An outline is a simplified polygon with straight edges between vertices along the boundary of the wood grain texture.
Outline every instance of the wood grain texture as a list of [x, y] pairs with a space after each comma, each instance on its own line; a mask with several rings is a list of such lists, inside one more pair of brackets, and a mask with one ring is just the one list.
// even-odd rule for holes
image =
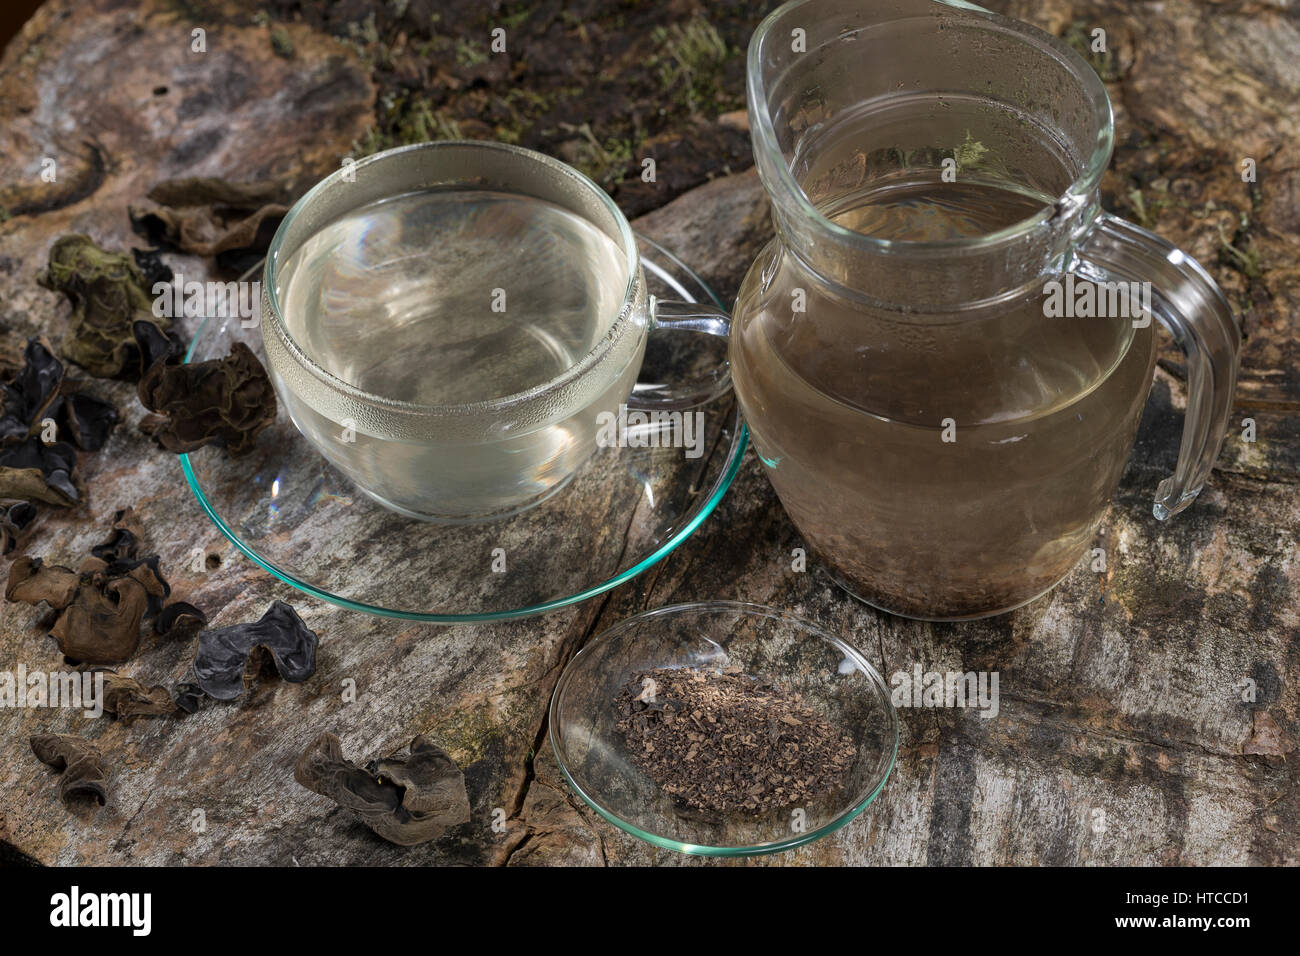
[[[998, 670], [1002, 705], [996, 720], [959, 710], [903, 710], [900, 761], [882, 796], [863, 817], [825, 841], [757, 864], [1300, 864], [1300, 570], [1296, 539], [1300, 515], [1300, 12], [1288, 3], [1175, 0], [1133, 4], [1015, 0], [992, 5], [1058, 34], [1106, 28], [1118, 147], [1103, 187], [1107, 206], [1177, 242], [1206, 265], [1240, 313], [1246, 336], [1234, 423], [1210, 484], [1191, 509], [1164, 525], [1149, 516], [1152, 493], [1175, 460], [1185, 391], [1182, 357], [1167, 341], [1129, 469], [1098, 537], [1110, 560], [1101, 575], [1081, 563], [1053, 593], [1010, 615], [964, 624], [927, 624], [884, 616], [844, 596], [819, 570], [791, 571], [791, 552], [802, 545], [751, 452], [720, 508], [687, 543], [638, 579], [586, 604], [518, 623], [449, 628], [370, 618], [300, 597], [243, 559], [204, 519], [175, 462], [136, 430], [143, 413], [126, 384], [92, 383], [126, 413], [106, 449], [82, 458], [90, 500], [72, 511], [42, 510], [27, 550], [67, 564], [104, 537], [114, 510], [129, 504], [139, 512], [147, 551], [160, 553], [177, 597], [205, 608], [216, 627], [257, 618], [276, 597], [292, 602], [321, 638], [317, 676], [300, 686], [264, 679], [241, 699], [184, 718], [88, 719], [64, 711], [0, 709], [0, 856], [57, 864], [709, 864], [647, 847], [602, 822], [565, 788], [546, 742], [545, 705], [563, 665], [589, 637], [636, 611], [678, 601], [729, 597], [786, 607], [850, 637], [882, 670]], [[134, 245], [125, 207], [164, 177], [284, 178], [299, 192], [345, 157], [387, 109], [382, 98], [414, 53], [343, 42], [345, 23], [258, 21], [241, 5], [54, 1], [41, 9], [0, 60], [0, 348], [42, 331], [58, 341], [68, 305], [33, 281], [57, 235], [79, 230], [116, 249]], [[433, 844], [396, 848], [292, 780], [301, 749], [327, 730], [357, 762], [400, 751], [419, 733], [446, 749], [465, 771], [473, 819]], [[758, 180], [731, 157], [710, 170], [683, 146], [683, 165], [660, 196], [629, 180], [614, 189], [629, 210], [654, 209], [636, 222], [730, 296], [771, 230]], [[73, 815], [58, 800], [57, 777], [30, 754], [29, 735], [75, 732], [93, 740], [113, 767], [107, 807]], [[736, 137], [736, 69], [728, 62], [717, 75], [728, 96], [648, 136], [661, 144], [706, 142], [724, 152]], [[0, 605], [0, 669], [60, 667], [36, 608]], [[425, 81], [467, 114], [475, 96], [528, 81], [433, 50]], [[150, 638], [123, 671], [147, 685], [183, 681], [194, 643]], [[743, 37], [764, 11], [641, 3], [637, 16], [671, 25], [699, 15], [725, 19], [723, 35]], [[606, 63], [588, 46], [575, 61], [620, 76], [645, 66], [636, 49], [612, 44]], [[592, 122], [615, 112], [594, 87], [559, 99], [571, 113], [590, 97]], [[169, 254], [173, 269], [204, 279], [209, 262]], [[540, 13], [516, 30], [578, 31]], [[189, 53], [190, 28], [208, 23], [208, 53]], [[59, 183], [41, 184], [40, 159], [59, 157]], [[190, 570], [194, 547], [220, 560], [215, 570]], [[362, 24], [371, 5], [355, 0], [340, 15]], [[268, 35], [284, 29], [293, 54], [276, 55]], [[1240, 161], [1257, 161], [1257, 183], [1242, 183]], [[1255, 418], [1258, 441], [1242, 442], [1242, 418]], [[357, 702], [343, 703], [344, 681], [356, 681]], [[493, 135], [465, 118], [464, 135]], [[1241, 700], [1247, 678], [1257, 687], [1253, 703]]]

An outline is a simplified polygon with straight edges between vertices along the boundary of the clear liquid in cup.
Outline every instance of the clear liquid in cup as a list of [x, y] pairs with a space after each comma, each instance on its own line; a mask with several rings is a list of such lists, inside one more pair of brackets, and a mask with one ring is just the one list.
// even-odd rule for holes
[[[363, 206], [326, 225], [283, 261], [278, 273], [281, 314], [288, 333], [311, 360], [334, 377], [380, 398], [429, 406], [463, 405], [504, 398], [547, 384], [577, 364], [607, 334], [623, 308], [629, 277], [626, 256], [619, 243], [589, 221], [555, 204], [524, 195], [476, 189], [444, 188], [406, 194]], [[384, 433], [360, 402], [351, 423], [324, 416], [309, 387], [293, 389], [289, 408], [298, 427], [335, 463], [382, 503], [418, 517], [464, 521], [514, 512], [554, 491], [594, 449], [596, 411], [615, 406], [629, 394], [637, 371], [624, 354], [593, 374], [581, 408], [512, 434], [506, 425], [492, 441], [456, 436], [454, 421], [446, 438], [426, 442]]]
[[462, 404], [502, 398], [547, 382], [574, 365], [603, 336], [621, 309], [628, 277], [624, 254], [615, 241], [587, 220], [546, 201], [515, 194], [474, 190], [439, 190], [407, 194], [363, 207], [323, 228], [287, 259], [280, 272], [282, 310], [289, 333], [318, 365], [338, 378], [374, 395], [419, 404]]

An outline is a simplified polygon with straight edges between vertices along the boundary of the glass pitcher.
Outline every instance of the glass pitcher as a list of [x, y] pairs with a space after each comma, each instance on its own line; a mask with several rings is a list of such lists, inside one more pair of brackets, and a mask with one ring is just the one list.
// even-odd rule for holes
[[1093, 70], [1066, 45], [1035, 28], [964, 3], [926, 0], [800, 0], [777, 9], [756, 31], [747, 54], [749, 108], [756, 166], [771, 200], [776, 236], [754, 262], [738, 294], [729, 348], [735, 389], [770, 481], [808, 546], [848, 591], [876, 607], [901, 615], [942, 621], [1010, 611], [1051, 589], [1085, 553], [1127, 461], [1154, 373], [1153, 314], [1188, 354], [1188, 408], [1177, 469], [1156, 491], [1155, 517], [1162, 520], [1185, 508], [1202, 488], [1220, 448], [1231, 407], [1241, 333], [1224, 296], [1199, 264], [1159, 237], [1100, 210], [1097, 188], [1114, 146], [1112, 115], [1106, 91]]

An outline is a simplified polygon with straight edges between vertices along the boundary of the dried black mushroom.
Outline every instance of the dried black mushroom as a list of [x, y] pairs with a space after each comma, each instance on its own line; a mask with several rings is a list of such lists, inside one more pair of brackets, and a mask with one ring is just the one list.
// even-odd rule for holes
[[81, 500], [82, 494], [79, 477], [75, 474], [76, 462], [76, 450], [69, 442], [57, 442], [47, 445], [38, 437], [32, 437], [18, 444], [0, 448], [0, 498], [34, 501], [65, 507], [74, 505]]
[[154, 620], [154, 630], [156, 634], [174, 637], [189, 637], [207, 624], [207, 615], [201, 610], [188, 602], [177, 601], [168, 604]]
[[409, 757], [394, 756], [371, 762], [363, 769], [343, 758], [339, 739], [331, 733], [322, 733], [305, 750], [295, 766], [294, 779], [307, 789], [327, 797], [351, 813], [382, 838], [398, 845], [410, 846], [436, 839], [450, 828], [470, 821], [470, 808], [463, 775], [449, 755], [421, 735], [411, 741]]
[[[70, 660], [92, 664], [120, 663], [129, 659], [139, 646], [140, 626], [150, 602], [149, 586], [136, 577], [108, 577], [91, 563], [98, 559], [87, 558], [77, 575], [77, 584], [71, 600], [65, 605], [50, 631], [64, 656]], [[15, 569], [11, 569], [10, 579], [12, 583]]]
[[137, 266], [140, 270], [145, 281], [146, 288], [152, 290], [155, 285], [160, 283], [169, 284], [173, 282], [175, 276], [173, 270], [161, 259], [161, 249], [150, 249], [144, 250], [132, 248], [131, 252]]
[[217, 177], [181, 177], [159, 182], [152, 187], [148, 195], [150, 200], [172, 208], [185, 208], [201, 206], [215, 206], [233, 209], [250, 209], [269, 204], [277, 204], [283, 197], [284, 187], [276, 180], [264, 180], [247, 183], [237, 183]]
[[138, 540], [134, 531], [126, 527], [115, 527], [109, 538], [91, 548], [91, 555], [108, 563], [134, 558], [138, 548]]
[[141, 375], [158, 363], [179, 360], [185, 350], [184, 344], [175, 331], [165, 331], [150, 321], [137, 321], [132, 327], [140, 357], [140, 371]]
[[[129, 510], [118, 511], [113, 535], [85, 557], [75, 571], [65, 566], [45, 564], [41, 559], [23, 555], [11, 564], [5, 592], [6, 600], [33, 604], [45, 601], [57, 615], [49, 631], [68, 660], [95, 665], [120, 663], [130, 658], [139, 645], [141, 622], [161, 616], [171, 587], [161, 573], [158, 555], [137, 557], [138, 538], [131, 527], [135, 519]], [[188, 603], [169, 617], [169, 629], [179, 619], [202, 613]]]
[[15, 501], [8, 504], [0, 504], [0, 555], [10, 554], [15, 548], [22, 533], [36, 517], [36, 508], [28, 501]]
[[[163, 599], [170, 595], [170, 587], [162, 576], [158, 555], [150, 555], [142, 558], [138, 556], [141, 530], [137, 516], [130, 507], [115, 511], [113, 518], [113, 528], [109, 537], [99, 544], [91, 547], [90, 556], [103, 564], [102, 572], [109, 577], [132, 576], [148, 584], [150, 599], [144, 619], [158, 618], [163, 610]], [[154, 581], [160, 582], [161, 587], [155, 586]], [[186, 603], [183, 607], [190, 608]]]
[[[272, 383], [260, 362], [244, 343], [235, 342], [228, 357], [189, 364], [178, 364], [173, 355], [154, 361], [138, 382], [138, 395], [142, 404], [155, 414], [141, 426], [167, 450], [178, 453], [187, 453], [209, 444], [223, 445], [233, 456], [252, 450], [258, 434], [275, 420], [277, 407]], [[159, 337], [142, 329], [140, 350], [144, 355], [162, 348]]]
[[45, 601], [56, 611], [61, 611], [71, 603], [78, 584], [78, 575], [70, 569], [59, 565], [47, 565], [40, 557], [20, 556], [10, 567], [5, 592], [5, 600], [34, 604]]
[[[24, 579], [30, 559], [20, 559], [10, 569], [9, 584], [15, 600], [45, 599], [60, 614], [50, 630], [64, 656], [73, 661], [94, 664], [120, 663], [129, 659], [139, 645], [141, 624], [152, 600], [160, 600], [168, 588], [150, 565], [141, 562], [127, 573], [108, 573], [110, 565], [94, 557], [86, 557], [75, 574], [75, 585], [69, 598], [66, 587], [68, 569], [59, 566], [38, 568], [32, 578]], [[33, 586], [45, 574], [46, 586], [41, 589]]]
[[139, 368], [138, 349], [133, 331], [135, 321], [150, 321], [166, 331], [171, 325], [170, 318], [154, 315], [152, 296], [139, 269], [130, 256], [101, 249], [86, 235], [73, 234], [61, 237], [51, 247], [47, 269], [37, 279], [47, 289], [67, 294], [72, 303], [72, 313], [68, 330], [62, 342], [62, 355], [101, 378], [135, 374]]
[[[6, 360], [0, 368], [0, 497], [20, 498], [68, 507], [80, 500], [80, 485], [75, 475], [76, 455], [73, 445], [91, 451], [100, 449], [119, 418], [114, 406], [83, 392], [69, 389], [63, 365], [44, 338], [30, 338], [18, 363]], [[69, 435], [73, 444], [53, 440], [59, 434]], [[46, 431], [49, 424], [56, 425], [53, 436]]]
[[107, 669], [103, 674], [103, 704], [105, 711], [121, 718], [172, 714], [177, 706], [168, 691], [160, 686], [147, 687], [134, 679]]
[[43, 422], [58, 399], [64, 375], [63, 366], [46, 340], [42, 338], [33, 338], [28, 340], [22, 356], [22, 364], [0, 376], [0, 444], [8, 445], [22, 442], [40, 432]]
[[95, 745], [81, 738], [72, 735], [38, 734], [30, 738], [31, 747], [37, 758], [60, 773], [59, 794], [65, 805], [72, 806], [88, 799], [94, 799], [101, 807], [107, 800], [108, 771], [101, 753]]
[[200, 636], [194, 664], [197, 685], [205, 694], [219, 700], [232, 700], [244, 693], [246, 680], [251, 680], [265, 665], [263, 654], [269, 655], [280, 677], [288, 682], [299, 683], [309, 679], [315, 671], [318, 636], [308, 628], [290, 605], [277, 599], [259, 621], [204, 631]]
[[273, 181], [234, 183], [214, 177], [187, 177], [160, 182], [150, 190], [147, 200], [130, 204], [129, 213], [134, 229], [152, 243], [166, 245], [201, 256], [216, 256], [220, 266], [238, 266], [250, 253], [260, 253], [268, 247], [276, 229], [288, 210], [282, 185]]
[[108, 538], [89, 549], [91, 555], [109, 563], [137, 558], [142, 531], [138, 517], [133, 508], [127, 507], [115, 511], [112, 520], [112, 530]]
[[191, 682], [185, 682], [177, 685], [174, 694], [176, 706], [186, 713], [192, 714], [197, 712], [205, 695], [199, 686]]
[[89, 556], [83, 559], [80, 572], [101, 575], [108, 581], [126, 578], [138, 581], [145, 589], [147, 598], [144, 620], [151, 620], [160, 615], [166, 598], [170, 596], [170, 586], [161, 573], [159, 555], [151, 555], [141, 558], [120, 559], [109, 562]]
[[106, 442], [119, 417], [117, 410], [111, 403], [82, 392], [74, 392], [61, 397], [59, 425], [79, 449], [92, 452], [100, 450]]

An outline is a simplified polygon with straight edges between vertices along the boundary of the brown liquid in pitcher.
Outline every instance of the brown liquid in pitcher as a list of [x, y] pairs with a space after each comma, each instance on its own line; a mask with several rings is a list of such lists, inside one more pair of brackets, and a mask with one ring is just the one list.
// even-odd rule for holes
[[[936, 620], [1008, 611], [1044, 592], [1066, 574], [1090, 545], [1098, 518], [1127, 461], [1154, 362], [1151, 331], [1123, 318], [1045, 318], [1041, 286], [1010, 302], [947, 314], [903, 312], [850, 300], [842, 291], [819, 283], [773, 244], [762, 254], [740, 289], [731, 356], [738, 393], [772, 483], [810, 548], [854, 595], [893, 613]], [[851, 230], [891, 239], [939, 239], [986, 234], [1024, 219], [1041, 208], [1042, 200], [992, 185], [923, 182], [838, 200], [823, 213]], [[806, 293], [806, 313], [791, 311], [796, 286]]]

